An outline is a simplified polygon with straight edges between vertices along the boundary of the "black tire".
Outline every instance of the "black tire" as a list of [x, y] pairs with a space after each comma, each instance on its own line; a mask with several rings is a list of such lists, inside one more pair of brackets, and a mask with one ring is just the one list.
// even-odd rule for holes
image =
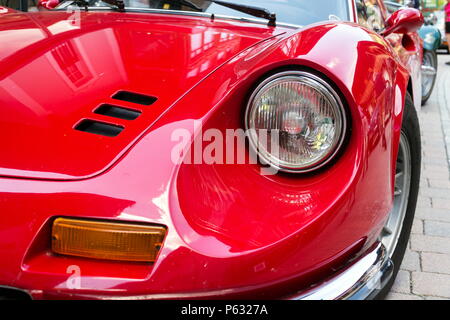
[[421, 147], [420, 128], [416, 110], [415, 109], [413, 101], [409, 93], [406, 96], [405, 110], [403, 117], [402, 131], [405, 135], [409, 144], [411, 155], [411, 184], [406, 213], [399, 239], [391, 259], [392, 259], [394, 267], [393, 275], [384, 288], [383, 287], [375, 299], [383, 299], [389, 292], [399, 271], [408, 243], [413, 222], [415, 214], [420, 181], [421, 167]]
[[437, 76], [438, 64], [438, 60], [436, 51], [424, 50], [423, 57], [423, 61], [427, 60], [428, 58], [430, 62], [431, 61], [433, 67], [435, 68], [436, 72], [432, 81], [431, 87], [429, 88], [428, 92], [422, 92], [422, 105], [424, 105], [429, 99], [433, 91], [435, 84]]

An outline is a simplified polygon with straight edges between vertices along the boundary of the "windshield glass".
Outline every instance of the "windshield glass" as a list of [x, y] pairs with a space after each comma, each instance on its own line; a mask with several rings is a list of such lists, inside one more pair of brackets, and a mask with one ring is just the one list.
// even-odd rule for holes
[[[267, 9], [271, 12], [276, 13], [278, 22], [299, 25], [305, 25], [320, 21], [333, 20], [349, 20], [348, 4], [348, 0], [232, 0], [227, 2], [253, 6]], [[145, 8], [174, 10], [191, 11], [198, 11], [185, 5], [177, 4], [178, 1], [170, 0], [124, 0], [125, 6], [129, 8]], [[204, 12], [236, 17], [253, 18], [252, 16], [224, 6], [204, 0], [189, 0]], [[97, 1], [90, 1], [91, 6], [100, 5]]]

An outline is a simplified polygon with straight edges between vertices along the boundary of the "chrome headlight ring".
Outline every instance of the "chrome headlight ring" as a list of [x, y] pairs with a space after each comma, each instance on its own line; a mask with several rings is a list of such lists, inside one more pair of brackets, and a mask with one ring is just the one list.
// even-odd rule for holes
[[[341, 148], [345, 138], [348, 126], [345, 108], [339, 95], [328, 83], [316, 75], [302, 71], [286, 71], [270, 76], [259, 84], [250, 97], [246, 108], [245, 119], [246, 128], [249, 133], [250, 146], [264, 164], [268, 164], [280, 171], [294, 173], [307, 173], [318, 169], [326, 165], [334, 158]], [[277, 155], [272, 154], [268, 144], [261, 144], [259, 132], [263, 129], [270, 133], [275, 131], [279, 136], [279, 151]]]

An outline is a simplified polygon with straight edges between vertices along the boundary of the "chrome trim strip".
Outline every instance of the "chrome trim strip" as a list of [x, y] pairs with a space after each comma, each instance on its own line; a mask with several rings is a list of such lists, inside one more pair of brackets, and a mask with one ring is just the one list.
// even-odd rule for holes
[[382, 290], [393, 275], [393, 263], [387, 254], [386, 249], [381, 243], [379, 243], [372, 251], [338, 275], [313, 288], [306, 292], [302, 292], [298, 294], [288, 297], [289, 300], [357, 300], [372, 299]]

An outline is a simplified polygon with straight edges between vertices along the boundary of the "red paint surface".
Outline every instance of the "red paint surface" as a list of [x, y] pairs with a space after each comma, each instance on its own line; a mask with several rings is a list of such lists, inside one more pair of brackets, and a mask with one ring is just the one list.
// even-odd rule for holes
[[[63, 12], [48, 12], [28, 15], [19, 13], [4, 16], [0, 25], [0, 40], [3, 44], [0, 56], [0, 104], [4, 106], [1, 111], [0, 148], [3, 152], [0, 162], [0, 175], [27, 177], [73, 179], [95, 175], [105, 169], [115, 160], [153, 123], [184, 94], [217, 68], [241, 51], [258, 42], [281, 32], [255, 26], [244, 27], [227, 23], [211, 23], [207, 20], [136, 14], [82, 14], [81, 29], [70, 24], [71, 15]], [[144, 113], [134, 122], [116, 120], [111, 121], [126, 128], [116, 139], [88, 134], [72, 129], [82, 119], [112, 120], [92, 113], [101, 103], [110, 103], [139, 109]], [[158, 97], [158, 101], [151, 106], [142, 106], [110, 99], [119, 90], [126, 90]]]

